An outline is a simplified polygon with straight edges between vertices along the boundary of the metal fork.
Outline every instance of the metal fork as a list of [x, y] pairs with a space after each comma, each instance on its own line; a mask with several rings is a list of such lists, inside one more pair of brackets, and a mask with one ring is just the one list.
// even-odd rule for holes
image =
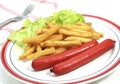
[[33, 10], [34, 6], [34, 4], [29, 4], [21, 15], [11, 18], [1, 23], [0, 24], [0, 28], [1, 28], [6, 25], [12, 22], [16, 22], [21, 20], [27, 17], [28, 14]]

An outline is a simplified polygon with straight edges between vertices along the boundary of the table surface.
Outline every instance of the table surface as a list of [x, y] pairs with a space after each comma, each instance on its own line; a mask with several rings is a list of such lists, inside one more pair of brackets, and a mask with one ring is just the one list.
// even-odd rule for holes
[[[120, 12], [118, 10], [120, 7], [120, 6], [118, 1], [120, 0], [91, 0], [93, 1], [89, 0], [51, 0], [53, 2], [56, 2], [58, 5], [60, 9], [64, 6], [65, 8], [69, 8], [69, 7], [73, 6], [73, 9], [79, 8], [81, 13], [86, 14], [96, 15], [102, 17], [103, 17], [112, 21], [119, 25], [120, 25]], [[13, 11], [17, 11], [18, 14], [21, 13], [24, 8], [24, 7], [20, 5], [25, 5], [25, 6], [31, 1], [29, 0], [10, 0], [12, 1], [8, 0], [0, 0], [0, 14], [1, 12], [0, 19], [0, 23], [5, 20], [11, 17], [15, 16], [15, 12], [13, 12]], [[102, 79], [92, 83], [93, 84], [115, 84], [115, 83], [119, 84], [120, 82], [120, 64], [115, 71], [113, 73]], [[5, 72], [3, 68], [1, 68], [2, 66], [0, 65], [0, 84], [25, 84], [21, 82], [17, 80], [16, 80]], [[3, 30], [1, 31], [0, 29], [0, 35], [4, 35], [5, 36], [3, 39], [3, 37], [0, 39], [6, 40], [6, 39], [9, 34], [9, 32]], [[5, 27], [4, 28], [4, 29], [11, 28], [9, 27], [13, 24], [11, 24]], [[79, 7], [77, 7], [74, 5], [72, 4], [75, 4], [76, 2], [78, 6], [79, 4]], [[0, 45], [0, 49], [2, 48], [3, 44], [2, 42]], [[50, 6], [52, 11], [55, 8], [51, 6]], [[6, 11], [5, 7], [8, 8]], [[20, 7], [19, 12], [18, 9], [20, 6], [21, 8]], [[45, 1], [43, 0], [38, 0], [41, 1]], [[12, 11], [11, 10], [8, 9], [12, 9]], [[36, 0], [32, 0], [34, 1]], [[49, 0], [47, 0], [49, 1], [51, 1]], [[12, 3], [13, 2], [15, 3]], [[39, 17], [39, 14], [38, 15]]]

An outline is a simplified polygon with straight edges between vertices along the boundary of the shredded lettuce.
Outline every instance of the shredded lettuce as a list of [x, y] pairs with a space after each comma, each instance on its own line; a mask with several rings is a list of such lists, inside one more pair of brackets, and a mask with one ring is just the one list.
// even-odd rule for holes
[[38, 28], [46, 28], [46, 24], [44, 23], [49, 22], [53, 22], [53, 21], [57, 23], [58, 24], [62, 25], [67, 24], [74, 24], [76, 22], [84, 22], [84, 17], [80, 14], [75, 11], [71, 10], [61, 10], [63, 11], [55, 12], [54, 11], [53, 16], [48, 16], [50, 17], [44, 18], [40, 17], [36, 22], [33, 22], [28, 19], [25, 20], [22, 27], [23, 27], [23, 29], [14, 31], [8, 38], [8, 39], [12, 41], [16, 41], [18, 45], [22, 46], [23, 45], [25, 44], [23, 42], [22, 44], [22, 40], [29, 37], [32, 37], [35, 33]]
[[79, 14], [75, 11], [67, 10], [63, 10], [59, 12], [55, 12], [54, 14], [55, 20], [56, 23], [63, 24], [72, 24], [76, 22], [84, 22], [84, 17], [80, 14]]

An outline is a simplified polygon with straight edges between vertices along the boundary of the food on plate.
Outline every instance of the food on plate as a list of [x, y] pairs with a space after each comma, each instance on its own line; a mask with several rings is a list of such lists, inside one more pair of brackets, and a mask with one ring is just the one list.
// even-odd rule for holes
[[97, 40], [103, 37], [103, 33], [101, 32], [96, 31], [92, 26], [92, 23], [90, 22], [85, 22], [84, 18], [85, 17], [80, 14], [72, 10], [63, 10], [59, 12], [56, 12], [51, 16], [44, 18], [39, 18], [36, 22], [32, 22], [28, 19], [26, 19], [23, 25], [22, 29], [18, 30], [17, 30], [11, 34], [8, 38], [9, 40], [17, 42], [16, 43], [16, 45], [20, 45], [22, 46], [24, 50], [23, 55], [22, 53], [19, 57], [19, 60], [31, 60], [48, 55], [56, 54], [78, 46], [83, 45], [83, 44], [92, 40]]
[[75, 40], [79, 40], [85, 43], [91, 41], [92, 39], [91, 38], [87, 38], [75, 36], [70, 36], [64, 39], [64, 40], [68, 41]]
[[[44, 58], [39, 58], [35, 59], [32, 61], [32, 65], [33, 69], [39, 71], [37, 70], [41, 70], [49, 68], [56, 64], [65, 60], [72, 57], [77, 54], [80, 53], [81, 53], [92, 47], [97, 45], [99, 43], [95, 40], [92, 40], [86, 43], [84, 43], [84, 44], [74, 48], [69, 49], [65, 51], [63, 50], [65, 50], [64, 47], [57, 48], [57, 53], [59, 48], [60, 51], [58, 51], [62, 53], [55, 54], [48, 56], [42, 57]], [[62, 50], [64, 52], [61, 52], [61, 48]]]
[[55, 48], [53, 47], [49, 47], [51, 48], [45, 48], [44, 50], [38, 51], [32, 54], [26, 56], [26, 59], [29, 60], [40, 57], [40, 56], [51, 55], [49, 54], [54, 54], [55, 50]]
[[56, 48], [54, 55], [55, 54], [57, 54], [62, 52], [68, 49], [65, 47], [60, 47]]
[[26, 19], [21, 30], [17, 30], [11, 34], [8, 38], [8, 39], [12, 41], [16, 41], [17, 46], [18, 45], [25, 46], [24, 51], [19, 57], [19, 60], [32, 60], [32, 64], [31, 65], [33, 69], [37, 71], [46, 69], [51, 68], [50, 71], [57, 75], [62, 75], [72, 71], [90, 62], [96, 58], [100, 56], [109, 50], [114, 46], [115, 41], [111, 40], [112, 39], [107, 39], [98, 44], [98, 40], [103, 37], [103, 33], [95, 30], [92, 26], [92, 23], [90, 22], [85, 22], [84, 17], [80, 14], [76, 13], [75, 11], [69, 10], [63, 10], [59, 12], [55, 12], [52, 16], [45, 18], [39, 18], [36, 22], [32, 22], [28, 19]]
[[[23, 43], [27, 44], [28, 45], [35, 46], [35, 50], [32, 50], [35, 52], [26, 55], [25, 57], [24, 53], [28, 52], [26, 51], [22, 54], [24, 55], [21, 55], [19, 59], [22, 60], [30, 60], [35, 59], [40, 57], [44, 57], [42, 56], [47, 55], [59, 53], [64, 51], [71, 48], [76, 47], [90, 41], [94, 39], [95, 40], [97, 40], [101, 38], [102, 36], [103, 38], [103, 34], [99, 32], [96, 32], [92, 27], [92, 26], [85, 23], [79, 23], [80, 26], [80, 24], [84, 27], [88, 26], [87, 29], [81, 30], [83, 32], [77, 31], [73, 31], [75, 25], [77, 30], [77, 28], [80, 30], [77, 22], [76, 26], [75, 24], [71, 24], [71, 26], [69, 23], [70, 28], [65, 28], [65, 25], [60, 25], [53, 22], [54, 23], [46, 23], [47, 27], [48, 28], [44, 28], [37, 30], [39, 31], [36, 31], [35, 35], [31, 37], [23, 39]], [[38, 52], [45, 52], [43, 51], [47, 48], [51, 48], [52, 47], [53, 49], [53, 46], [55, 50], [53, 50], [54, 52], [47, 54], [49, 53], [43, 54], [35, 54]], [[39, 44], [40, 51], [37, 50], [39, 49], [36, 49]], [[59, 48], [61, 48], [63, 49], [58, 51]], [[61, 31], [61, 30], [65, 30], [66, 31]], [[96, 33], [98, 34], [93, 34]], [[52, 51], [47, 51], [50, 52]], [[25, 59], [20, 59], [23, 58]]]
[[63, 39], [65, 37], [61, 34], [56, 34], [54, 35], [53, 35], [49, 38], [45, 41], [59, 41]]
[[110, 39], [107, 39], [103, 41], [99, 44], [81, 53], [76, 54], [76, 55], [62, 62], [55, 64], [52, 69], [49, 70], [57, 75], [62, 75], [72, 71], [80, 67], [81, 66], [82, 66], [90, 62], [103, 54], [109, 50], [113, 47], [114, 47], [115, 41]]
[[[55, 48], [54, 47], [48, 48], [47, 48], [43, 50], [40, 50], [36, 52], [26, 55], [25, 56], [23, 52], [23, 56], [22, 54], [19, 58], [21, 60], [25, 60], [25, 59], [29, 60], [40, 57], [41, 56], [53, 54], [55, 52]], [[25, 53], [26, 53], [26, 52], [25, 51]]]
[[[35, 51], [35, 46], [31, 46], [30, 48], [29, 45], [26, 49], [26, 53], [25, 51], [19, 58], [20, 59], [22, 59], [20, 60], [27, 58], [25, 57], [31, 54]], [[28, 47], [29, 47], [29, 48], [28, 49]]]
[[77, 46], [82, 44], [81, 41], [77, 41], [73, 40], [75, 41], [46, 41], [41, 44], [42, 47], [66, 47]]
[[12, 33], [8, 38], [8, 39], [12, 41], [16, 41], [16, 44], [20, 46], [20, 47], [24, 47], [25, 45], [22, 41], [23, 39], [31, 37], [35, 35], [36, 31], [41, 30], [41, 28], [44, 28], [45, 31], [46, 25], [47, 27], [46, 23], [53, 22], [54, 22], [61, 25], [66, 24], [73, 24], [77, 22], [85, 22], [84, 18], [85, 17], [75, 11], [71, 10], [62, 10], [58, 12], [54, 12], [53, 15], [50, 16], [45, 18], [40, 17], [37, 21], [34, 22], [29, 20], [30, 19], [26, 19], [24, 22], [21, 30], [17, 30]]
[[32, 37], [24, 39], [23, 41], [24, 43], [33, 44], [40, 44], [38, 43], [42, 42], [48, 38], [53, 35], [59, 30], [60, 26], [59, 27], [56, 23], [56, 25], [52, 24], [49, 24], [49, 31], [46, 32], [36, 36], [36, 35]]

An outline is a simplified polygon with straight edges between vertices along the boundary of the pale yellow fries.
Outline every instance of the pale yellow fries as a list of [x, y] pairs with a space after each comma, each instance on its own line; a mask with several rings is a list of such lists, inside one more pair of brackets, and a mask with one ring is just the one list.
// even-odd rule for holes
[[102, 36], [103, 38], [103, 33], [95, 31], [92, 27], [92, 24], [89, 22], [84, 23], [82, 22], [77, 22], [77, 23], [69, 25], [59, 25], [55, 23], [46, 23], [47, 28], [38, 28], [38, 29], [33, 37], [27, 38], [22, 41], [27, 44], [27, 46], [24, 52], [19, 58], [21, 60], [30, 60], [41, 57], [46, 56], [53, 54], [59, 53], [64, 51], [70, 48], [77, 47], [75, 46], [82, 45], [84, 43], [91, 41], [92, 39], [96, 39], [97, 40], [101, 38]]

